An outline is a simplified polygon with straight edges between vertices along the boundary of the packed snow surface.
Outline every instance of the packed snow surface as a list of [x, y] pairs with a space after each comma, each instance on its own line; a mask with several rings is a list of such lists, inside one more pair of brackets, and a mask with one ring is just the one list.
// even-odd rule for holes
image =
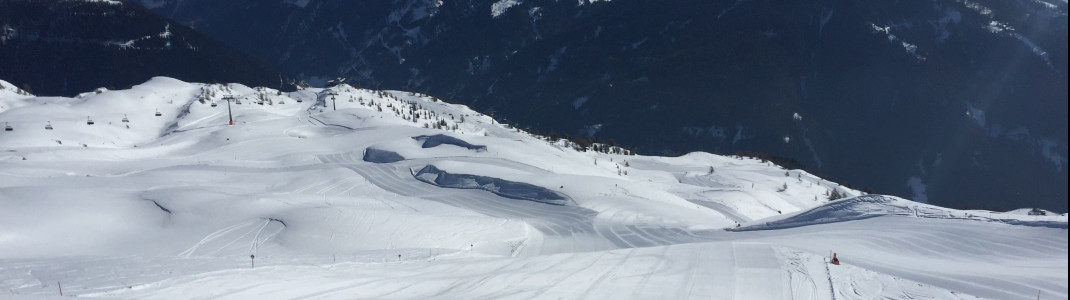
[[[412, 92], [362, 90], [345, 85], [286, 92], [238, 85], [198, 84], [159, 77], [127, 90], [98, 89], [72, 98], [33, 96], [0, 82], [0, 120], [12, 130], [0, 132], [0, 299], [70, 296], [118, 299], [479, 299], [502, 298], [539, 299], [975, 299], [1067, 299], [1067, 216], [955, 210], [879, 195], [866, 195], [801, 171], [784, 169], [756, 159], [696, 153], [675, 157], [634, 156], [578, 151], [568, 141], [553, 141], [517, 130], [464, 107]], [[834, 251], [842, 264], [828, 263]], [[848, 197], [830, 202], [832, 192]]]

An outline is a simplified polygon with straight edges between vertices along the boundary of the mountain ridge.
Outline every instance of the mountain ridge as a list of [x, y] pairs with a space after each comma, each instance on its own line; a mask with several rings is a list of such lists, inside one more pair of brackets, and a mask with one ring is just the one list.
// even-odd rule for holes
[[217, 82], [233, 81], [278, 87], [292, 86], [292, 79], [275, 68], [183, 25], [160, 17], [137, 4], [114, 1], [41, 1], [12, 0], [0, 3], [0, 26], [4, 31], [0, 43], [0, 76], [21, 87], [29, 87], [34, 93], [44, 95], [70, 95], [100, 87], [125, 87], [140, 83], [154, 76], [169, 76], [198, 81]]
[[[458, 101], [524, 128], [614, 141], [645, 154], [675, 154], [698, 150], [726, 153], [752, 151], [793, 158], [813, 171], [887, 193], [958, 207], [1017, 207], [1009, 198], [1064, 212], [1066, 164], [1066, 4], [1037, 1], [925, 1], [912, 3], [828, 1], [741, 1], [718, 3], [703, 1], [626, 1], [592, 2], [519, 1], [506, 3], [490, 1], [373, 1], [369, 2], [309, 1], [298, 7], [286, 2], [231, 3], [221, 7], [206, 1], [184, 1], [181, 6], [166, 4], [154, 10], [195, 27], [318, 84], [340, 76], [367, 87], [421, 91]], [[867, 165], [888, 171], [878, 174], [866, 171]], [[969, 201], [955, 195], [969, 192]]]
[[[404, 295], [420, 298], [566, 297], [585, 294], [621, 298], [767, 298], [848, 299], [861, 295], [888, 298], [1002, 298], [1061, 297], [1066, 294], [1066, 215], [1027, 209], [1004, 213], [947, 209], [890, 196], [868, 195], [800, 170], [788, 170], [760, 159], [695, 152], [677, 158], [619, 154], [534, 135], [458, 104], [415, 92], [360, 89], [345, 84], [287, 92], [238, 84], [204, 84], [157, 77], [129, 89], [88, 91], [73, 97], [35, 97], [0, 81], [0, 119], [13, 130], [0, 132], [0, 261], [0, 292], [15, 297], [54, 296], [60, 283], [65, 295], [119, 298], [380, 298]], [[830, 265], [831, 252], [839, 254], [840, 265]]]

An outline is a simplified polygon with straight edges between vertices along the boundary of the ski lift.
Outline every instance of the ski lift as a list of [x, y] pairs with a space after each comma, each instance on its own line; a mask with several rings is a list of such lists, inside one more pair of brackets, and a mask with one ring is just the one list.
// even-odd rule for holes
[[160, 113], [162, 112], [157, 111], [159, 110], [157, 109], [154, 115], [158, 117], [163, 115]]
[[93, 125], [95, 124], [93, 120], [92, 121], [91, 117], [87, 117], [87, 125]]
[[285, 101], [280, 99], [281, 100], [277, 103], [279, 104], [282, 105], [280, 104], [285, 104]]
[[302, 99], [298, 98], [296, 100], [297, 103], [301, 103], [303, 102]]
[[215, 102], [213, 102], [209, 105], [212, 107], [217, 107], [217, 103]]
[[240, 105], [241, 103], [240, 99], [235, 99], [235, 104]]
[[128, 119], [127, 115], [124, 114], [124, 116], [121, 121], [121, 122], [125, 123], [129, 123], [129, 119]]
[[48, 121], [45, 127], [46, 130], [53, 130], [53, 126], [51, 125], [50, 121]]
[[13, 127], [7, 124], [9, 123], [5, 122], [5, 126], [4, 130], [7, 131], [13, 131]]

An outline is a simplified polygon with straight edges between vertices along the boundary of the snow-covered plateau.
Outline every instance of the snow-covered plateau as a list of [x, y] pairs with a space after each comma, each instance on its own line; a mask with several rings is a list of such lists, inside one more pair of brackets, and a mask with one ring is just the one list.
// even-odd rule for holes
[[[126, 90], [99, 89], [73, 97], [36, 97], [0, 81], [0, 204], [0, 299], [91, 297], [114, 299], [711, 299], [1067, 299], [1067, 216], [948, 209], [889, 196], [868, 195], [798, 170], [789, 170], [752, 158], [693, 153], [677, 157], [654, 157], [576, 150], [570, 142], [532, 135], [461, 106], [411, 92], [366, 90], [344, 85], [287, 92], [229, 84], [200, 84], [159, 77]], [[829, 193], [846, 196], [830, 202]], [[842, 264], [829, 263], [833, 252]]]

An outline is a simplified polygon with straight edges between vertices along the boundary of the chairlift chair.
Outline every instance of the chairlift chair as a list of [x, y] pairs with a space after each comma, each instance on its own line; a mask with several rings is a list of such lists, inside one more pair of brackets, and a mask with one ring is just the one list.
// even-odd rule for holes
[[213, 102], [209, 105], [212, 107], [217, 107], [217, 103]]
[[4, 130], [7, 131], [13, 131], [13, 127], [7, 124], [9, 123], [5, 122], [5, 126]]
[[240, 105], [241, 103], [240, 99], [236, 99], [235, 102], [235, 104]]
[[129, 119], [128, 119], [127, 115], [124, 114], [124, 116], [121, 121], [121, 122], [125, 123], [129, 123]]
[[45, 127], [46, 130], [53, 130], [53, 126], [51, 125], [50, 121], [48, 121]]
[[161, 111], [160, 113], [157, 109], [154, 115], [158, 117], [163, 115], [161, 113]]
[[93, 125], [96, 123], [90, 118], [92, 117], [87, 117], [87, 125]]

